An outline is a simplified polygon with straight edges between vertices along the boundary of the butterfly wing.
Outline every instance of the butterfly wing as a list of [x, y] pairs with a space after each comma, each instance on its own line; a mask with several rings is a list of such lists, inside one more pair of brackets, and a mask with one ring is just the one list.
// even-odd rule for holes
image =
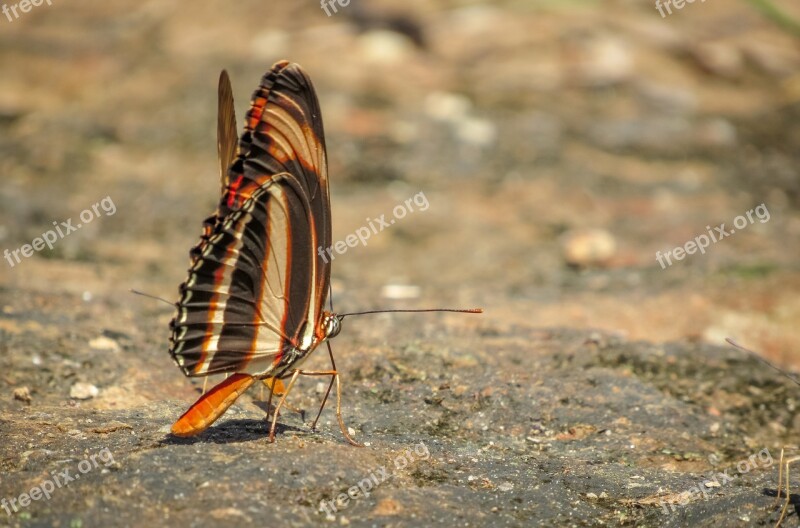
[[192, 263], [187, 281], [182, 286], [177, 316], [172, 321], [171, 354], [187, 376], [198, 376], [227, 372], [240, 372], [262, 375], [274, 370], [286, 353], [295, 350], [310, 351], [321, 318], [330, 278], [330, 265], [317, 249], [331, 245], [330, 210], [324, 137], [318, 101], [310, 80], [298, 65], [280, 61], [264, 76], [253, 97], [236, 159], [228, 171], [228, 184], [220, 202], [216, 216], [209, 218], [201, 242], [191, 251]]
[[218, 111], [217, 134], [218, 157], [220, 166], [220, 179], [223, 194], [229, 184], [228, 171], [236, 156], [238, 135], [237, 135], [234, 103], [231, 83], [227, 73], [224, 69], [220, 74], [218, 85]]

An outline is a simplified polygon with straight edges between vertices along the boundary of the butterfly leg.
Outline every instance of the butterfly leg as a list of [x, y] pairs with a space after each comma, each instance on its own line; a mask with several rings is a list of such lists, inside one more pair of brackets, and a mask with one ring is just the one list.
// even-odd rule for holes
[[338, 372], [334, 377], [336, 382], [337, 394], [337, 400], [336, 411], [337, 419], [339, 423], [341, 431], [348, 442], [357, 447], [364, 447], [364, 445], [354, 440], [349, 434], [344, 424], [341, 413], [341, 393], [340, 378]]
[[[290, 380], [275, 409], [269, 435], [269, 441], [270, 443], [274, 442], [275, 430], [280, 409], [294, 384], [301, 371], [299, 370], [295, 370]], [[270, 390], [270, 403], [274, 392], [274, 390]]]
[[[269, 420], [269, 412], [271, 408], [271, 402], [275, 391], [274, 391], [272, 387], [270, 387], [270, 391], [268, 400], [267, 401], [267, 415], [266, 419]], [[262, 402], [263, 400], [263, 394], [262, 396]], [[263, 384], [262, 387], [263, 389]], [[277, 412], [276, 415], [277, 417]]]
[[[281, 380], [277, 378], [266, 378], [262, 380], [261, 389], [261, 401], [264, 401], [263, 392], [265, 386], [270, 389], [270, 400], [267, 408], [269, 413], [269, 406], [271, 403], [271, 398], [272, 394], [282, 395], [286, 392], [286, 388]], [[299, 414], [304, 418], [304, 411], [291, 405], [287, 401], [283, 404], [292, 411]]]
[[313, 422], [311, 426], [312, 431], [316, 430], [316, 426], [319, 419], [324, 408], [326, 402], [334, 383], [335, 383], [336, 379], [334, 375], [332, 375], [331, 380], [325, 393], [325, 395], [321, 403], [318, 413]]
[[[332, 377], [324, 397], [322, 401], [317, 415], [312, 424], [311, 429], [312, 431], [315, 430], [318, 421], [320, 417], [326, 403], [331, 390], [335, 381], [334, 375]], [[329, 355], [333, 371], [337, 370], [333, 356], [331, 346], [329, 341], [325, 341], [329, 351]]]
[[[264, 388], [265, 386], [269, 388], [272, 393], [275, 382], [275, 378], [266, 378], [262, 380], [262, 384], [260, 386], [260, 401], [264, 401]], [[283, 393], [283, 385], [281, 384], [279, 392]], [[281, 380], [276, 380], [279, 381]]]
[[776, 498], [773, 504], [773, 507], [777, 506], [780, 501], [782, 488], [782, 475], [784, 462], [785, 446], [781, 450], [779, 465], [779, 471], [777, 491]]
[[359, 447], [364, 447], [364, 445], [354, 440], [348, 432], [341, 415], [341, 387], [339, 373], [334, 370], [329, 371], [300, 371], [300, 374], [310, 376], [332, 376], [333, 380], [336, 384], [337, 392], [337, 399], [336, 414], [339, 425], [345, 439], [352, 445]]
[[[295, 370], [279, 402], [276, 407], [270, 430], [270, 442], [274, 442], [274, 433], [277, 421], [278, 412], [284, 403], [285, 399], [299, 375], [316, 376], [331, 376], [331, 381], [329, 385], [317, 416], [312, 425], [312, 430], [314, 429], [326, 402], [331, 389], [335, 382], [337, 390], [337, 399], [336, 414], [339, 425], [345, 439], [352, 445], [359, 447], [364, 447], [362, 443], [357, 442], [349, 433], [343, 421], [341, 410], [341, 385], [338, 371], [336, 370], [331, 348], [329, 343], [327, 343], [330, 357], [332, 363], [333, 369], [328, 371], [309, 371]], [[268, 405], [268, 409], [271, 402], [272, 396], [275, 390], [271, 390]], [[274, 386], [271, 389], [281, 390]]]
[[800, 460], [800, 456], [796, 456], [783, 460], [783, 448], [779, 473], [778, 496], [779, 498], [781, 489], [780, 476], [781, 470], [785, 468], [785, 475], [786, 499], [779, 518], [775, 526], [778, 528], [786, 515], [790, 502], [790, 465]]

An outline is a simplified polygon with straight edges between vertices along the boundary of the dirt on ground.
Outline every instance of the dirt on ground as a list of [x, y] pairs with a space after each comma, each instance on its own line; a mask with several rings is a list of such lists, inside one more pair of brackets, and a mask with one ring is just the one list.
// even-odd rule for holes
[[[725, 343], [729, 336], [787, 372], [800, 368], [800, 174], [800, 9], [791, 0], [687, 2], [662, 14], [651, 2], [449, 1], [256, 2], [21, 1], [0, 14], [0, 252], [0, 346], [0, 526], [228, 526], [234, 523], [291, 526], [772, 526], [779, 518], [777, 479], [781, 447], [798, 443], [800, 387], [757, 357]], [[326, 127], [335, 241], [384, 215], [396, 221], [332, 261], [332, 292], [337, 313], [382, 308], [483, 307], [484, 314], [387, 314], [348, 318], [332, 345], [343, 383], [342, 414], [361, 449], [345, 442], [329, 402], [315, 431], [310, 428], [326, 386], [317, 379], [300, 379], [278, 421], [276, 443], [269, 443], [263, 392], [253, 387], [209, 430], [193, 438], [174, 438], [169, 427], [201, 393], [202, 380], [185, 378], [168, 354], [172, 306], [130, 293], [133, 288], [175, 303], [204, 220], [219, 199], [216, 144], [217, 76], [224, 67], [232, 78], [239, 126], [261, 75], [278, 59], [300, 63], [315, 82]], [[797, 526], [800, 497], [794, 469], [786, 526]], [[320, 351], [305, 366], [326, 370], [328, 353]], [[55, 228], [59, 235], [47, 248], [33, 242]]]

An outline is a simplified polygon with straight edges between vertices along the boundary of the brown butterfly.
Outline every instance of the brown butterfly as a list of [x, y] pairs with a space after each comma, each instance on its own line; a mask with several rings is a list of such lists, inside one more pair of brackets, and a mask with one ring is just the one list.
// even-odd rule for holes
[[[191, 262], [188, 279], [181, 285], [177, 313], [171, 322], [170, 353], [186, 376], [195, 377], [217, 374], [233, 374], [207, 392], [171, 427], [175, 436], [189, 436], [202, 432], [224, 413], [237, 398], [259, 379], [270, 388], [270, 403], [274, 393], [282, 395], [272, 417], [269, 438], [273, 442], [278, 414], [299, 375], [331, 377], [330, 383], [312, 426], [313, 430], [335, 382], [337, 391], [336, 416], [345, 439], [357, 447], [341, 418], [341, 385], [328, 339], [339, 334], [342, 319], [350, 314], [335, 314], [324, 310], [330, 283], [330, 264], [315, 248], [331, 246], [331, 214], [324, 133], [319, 103], [310, 79], [299, 65], [280, 60], [265, 74], [253, 96], [238, 147], [232, 92], [228, 75], [224, 70], [219, 78], [218, 145], [221, 180], [221, 199], [216, 212], [205, 220], [201, 240], [190, 252]], [[303, 361], [323, 342], [327, 343], [331, 364], [330, 370], [301, 370]], [[481, 310], [443, 310], [394, 310], [390, 311], [453, 311], [477, 313]], [[285, 388], [280, 380], [290, 378]]]

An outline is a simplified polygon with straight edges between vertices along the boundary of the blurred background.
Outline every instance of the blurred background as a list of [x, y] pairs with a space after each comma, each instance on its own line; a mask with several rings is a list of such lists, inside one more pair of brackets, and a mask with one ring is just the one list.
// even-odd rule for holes
[[[109, 447], [117, 462], [15, 516], [8, 523], [63, 526], [183, 524], [202, 527], [251, 520], [303, 526], [321, 522], [317, 506], [394, 459], [403, 449], [425, 441], [432, 455], [335, 519], [343, 524], [417, 526], [419, 518], [514, 526], [537, 524], [748, 526], [756, 516], [775, 523], [775, 463], [668, 517], [660, 505], [699, 482], [701, 472], [726, 469], [769, 446], [776, 460], [783, 444], [796, 442], [798, 387], [723, 342], [730, 336], [786, 369], [800, 368], [800, 175], [800, 4], [793, 0], [642, 1], [561, 1], [351, 0], [345, 5], [302, 0], [172, 1], [5, 0], [0, 15], [0, 497], [15, 497], [84, 457]], [[204, 435], [184, 441], [169, 437], [169, 426], [198, 395], [200, 380], [187, 381], [167, 355], [171, 307], [130, 293], [131, 287], [175, 302], [204, 219], [215, 210], [219, 195], [216, 140], [217, 80], [221, 68], [230, 71], [240, 125], [261, 75], [279, 58], [301, 63], [316, 85], [326, 128], [335, 242], [417, 197], [414, 211], [332, 261], [335, 310], [482, 306], [484, 315], [436, 314], [351, 317], [333, 344], [343, 376], [345, 420], [370, 447], [359, 451], [343, 443], [329, 405], [316, 434], [294, 412], [281, 415], [277, 444], [265, 445], [264, 404], [253, 390]], [[292, 391], [291, 404], [314, 413], [325, 387], [307, 380]], [[679, 259], [681, 247], [723, 225], [729, 236]], [[311, 358], [308, 368], [328, 368], [326, 355]], [[54, 229], [64, 233], [45, 248], [42, 235]]]
[[[109, 196], [117, 208], [12, 267], [4, 258], [0, 270], [6, 316], [14, 313], [18, 289], [105, 298], [134, 318], [157, 316], [164, 325], [172, 315], [126, 293], [132, 287], [175, 300], [204, 217], [214, 209], [218, 195], [215, 132], [217, 75], [224, 67], [231, 73], [239, 124], [262, 73], [282, 57], [302, 64], [314, 81], [321, 101], [329, 153], [335, 241], [422, 191], [430, 208], [410, 216], [334, 261], [335, 300], [339, 311], [387, 306], [485, 306], [487, 324], [501, 331], [520, 325], [602, 328], [636, 340], [662, 341], [738, 339], [786, 366], [800, 366], [798, 274], [800, 115], [800, 8], [791, 1], [708, 1], [660, 10], [650, 1], [351, 1], [347, 6], [296, 1], [182, 2], [55, 2], [0, 17], [0, 249], [16, 250], [52, 227]], [[682, 244], [764, 203], [771, 216], [663, 269], [655, 256]]]

